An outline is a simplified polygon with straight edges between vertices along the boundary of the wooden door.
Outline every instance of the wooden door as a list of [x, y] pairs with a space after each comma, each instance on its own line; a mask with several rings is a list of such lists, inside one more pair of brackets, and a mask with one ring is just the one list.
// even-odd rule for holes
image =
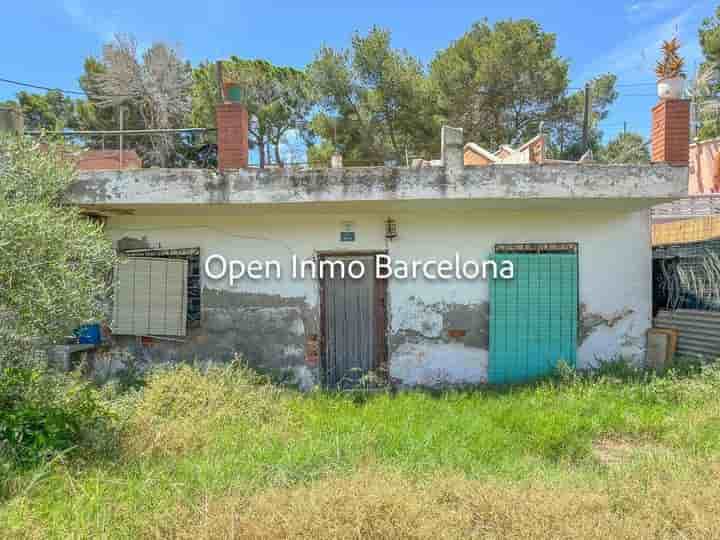
[[332, 278], [326, 274], [322, 280], [321, 321], [323, 332], [322, 362], [323, 380], [326, 387], [333, 389], [351, 388], [360, 384], [368, 373], [377, 369], [384, 363], [385, 293], [385, 282], [375, 279], [374, 255], [346, 255], [323, 256], [325, 261], [342, 261], [347, 269], [350, 261], [360, 261], [364, 267], [364, 275], [358, 278], [351, 277], [347, 271], [343, 277], [336, 272]]

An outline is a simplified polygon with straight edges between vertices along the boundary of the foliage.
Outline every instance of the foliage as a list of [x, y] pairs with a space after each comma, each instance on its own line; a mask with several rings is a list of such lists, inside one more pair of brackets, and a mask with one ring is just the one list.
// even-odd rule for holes
[[700, 140], [715, 138], [720, 136], [720, 31], [720, 7], [717, 7], [713, 16], [704, 19], [699, 30], [699, 41], [704, 56], [704, 60], [691, 84], [691, 96], [696, 109], [697, 119], [700, 125], [697, 135]]
[[16, 465], [27, 465], [48, 459], [57, 454], [81, 448], [86, 451], [103, 445], [106, 436], [111, 432], [112, 416], [104, 406], [98, 391], [78, 376], [56, 373], [38, 366], [21, 365], [3, 368], [0, 372], [0, 458]]
[[713, 15], [704, 19], [698, 31], [700, 44], [704, 56], [707, 61], [718, 63], [720, 60], [720, 7], [717, 7]]
[[641, 135], [634, 133], [621, 133], [600, 150], [597, 156], [597, 160], [601, 162], [619, 164], [629, 163], [630, 164], [650, 162], [650, 155], [645, 140]]
[[[309, 164], [314, 167], [329, 167], [331, 162], [332, 157], [338, 150], [330, 140], [319, 140], [321, 141], [316, 141], [307, 148], [307, 159]], [[344, 162], [345, 166], [350, 166], [353, 162], [345, 160]], [[316, 128], [315, 133], [320, 132], [320, 128]], [[353, 154], [354, 157], [357, 154]]]
[[[79, 85], [88, 96], [86, 100], [78, 100], [78, 112], [80, 128], [86, 130], [119, 130], [119, 118], [118, 107], [102, 104], [102, 93], [99, 82], [107, 71], [107, 67], [101, 60], [91, 56], [86, 58], [83, 65], [83, 73], [79, 79]], [[141, 114], [140, 105], [132, 101], [125, 101], [121, 103], [125, 111], [124, 120], [124, 129], [143, 129], [147, 128]], [[88, 141], [89, 144], [96, 144], [98, 141]], [[135, 137], [133, 143], [138, 142]], [[107, 141], [111, 144], [115, 141]]]
[[0, 244], [4, 255], [0, 263], [0, 342], [0, 359], [10, 359], [32, 347], [34, 340], [55, 342], [67, 336], [79, 323], [100, 316], [99, 299], [106, 293], [105, 276], [114, 262], [114, 253], [100, 226], [80, 214], [79, 209], [64, 204], [64, 193], [74, 176], [73, 166], [62, 158], [62, 147], [53, 143], [43, 145], [25, 138], [0, 138]]
[[590, 111], [587, 150], [583, 145], [584, 100], [585, 102], [584, 90], [575, 91], [559, 99], [545, 121], [544, 129], [549, 135], [549, 154], [558, 159], [577, 160], [588, 150], [592, 151], [594, 155], [601, 151], [602, 132], [599, 128], [599, 123], [607, 117], [610, 107], [618, 95], [615, 86], [617, 78], [614, 74], [604, 74], [593, 79], [590, 83], [591, 110]]
[[[585, 151], [582, 145], [584, 98], [584, 90], [568, 93], [568, 61], [556, 54], [556, 36], [543, 31], [539, 24], [529, 19], [500, 21], [491, 26], [486, 20], [475, 24], [470, 30], [449, 47], [438, 54], [432, 64], [431, 75], [440, 92], [439, 104], [443, 115], [451, 125], [463, 127], [465, 138], [492, 150], [503, 144], [518, 145], [536, 135], [542, 126], [549, 135], [549, 145], [552, 156], [559, 159], [578, 159]], [[590, 149], [597, 149], [601, 136], [597, 126], [598, 122], [606, 117], [608, 108], [617, 97], [614, 75], [606, 74], [596, 77], [591, 83], [592, 106], [589, 139]]]
[[[182, 60], [178, 51], [163, 43], [154, 43], [140, 57], [135, 38], [127, 35], [116, 35], [114, 42], [105, 44], [103, 51], [102, 67], [86, 63], [85, 89], [97, 107], [113, 107], [129, 104], [136, 108], [146, 129], [178, 128], [182, 125], [190, 114], [192, 77], [190, 64]], [[173, 159], [174, 138], [170, 135], [161, 135], [148, 138], [152, 147], [149, 157], [152, 163], [167, 167]]]
[[[439, 126], [435, 112], [435, 93], [420, 61], [403, 50], [391, 48], [391, 33], [387, 30], [374, 27], [365, 37], [356, 32], [352, 38], [350, 49], [337, 49], [322, 47], [308, 68], [309, 76], [321, 99], [322, 111], [315, 116], [311, 126], [314, 133], [340, 150], [348, 162], [362, 161], [375, 163], [393, 160], [404, 163], [408, 155], [421, 155], [428, 158], [439, 150]], [[324, 149], [321, 153], [324, 160], [328, 152]], [[315, 160], [321, 156], [317, 153], [311, 153]]]
[[673, 37], [672, 39], [663, 41], [661, 48], [663, 55], [662, 59], [657, 61], [655, 71], [658, 80], [669, 78], [681, 77], [685, 75], [683, 70], [684, 64], [684, 59], [678, 53], [680, 47], [680, 43], [677, 37]]
[[[302, 130], [302, 125], [314, 104], [314, 99], [310, 84], [304, 72], [290, 67], [276, 66], [264, 60], [247, 60], [232, 56], [223, 62], [223, 74], [224, 82], [238, 83], [242, 92], [242, 103], [247, 107], [250, 120], [249, 132], [251, 145], [258, 150], [261, 169], [266, 165], [269, 147], [274, 148], [274, 161], [281, 166], [283, 162], [281, 147], [285, 137], [295, 130]], [[217, 86], [216, 63], [204, 62], [193, 71], [193, 122], [197, 125], [215, 125], [214, 107], [217, 99]]]
[[715, 118], [706, 116], [703, 120], [700, 120], [700, 124], [696, 135], [698, 140], [703, 141], [713, 139], [720, 137], [720, 117]]
[[545, 119], [568, 86], [568, 62], [555, 54], [556, 39], [554, 34], [544, 32], [535, 21], [524, 19], [515, 21], [499, 21], [492, 26], [485, 20], [474, 24], [470, 30], [446, 49], [438, 53], [431, 66], [431, 75], [440, 92], [440, 105], [449, 124], [463, 128], [467, 139], [492, 150], [502, 144], [518, 144], [537, 134], [540, 123]]
[[66, 96], [58, 90], [51, 90], [44, 94], [34, 94], [22, 91], [16, 95], [17, 104], [24, 117], [26, 130], [38, 130], [42, 129], [49, 130], [75, 129], [79, 127], [79, 110], [83, 100], [75, 100]]

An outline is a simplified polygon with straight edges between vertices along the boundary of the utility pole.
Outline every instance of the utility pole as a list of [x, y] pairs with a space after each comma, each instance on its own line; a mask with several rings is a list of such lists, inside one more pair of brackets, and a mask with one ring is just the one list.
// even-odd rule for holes
[[224, 93], [223, 72], [223, 66], [222, 61], [218, 60], [216, 63], [216, 78], [218, 89], [218, 102], [223, 103], [225, 99]]
[[623, 135], [626, 135], [627, 133], [627, 123], [625, 120], [623, 123]]
[[121, 132], [119, 136], [119, 152], [120, 168], [123, 169], [124, 167], [124, 153], [123, 149], [124, 145], [124, 138], [122, 132], [124, 129], [124, 119], [125, 109], [122, 105], [119, 108], [119, 129]]
[[586, 83], [584, 93], [584, 106], [583, 129], [583, 151], [586, 152], [589, 150], [589, 139], [590, 117], [591, 98], [590, 93], [590, 83]]

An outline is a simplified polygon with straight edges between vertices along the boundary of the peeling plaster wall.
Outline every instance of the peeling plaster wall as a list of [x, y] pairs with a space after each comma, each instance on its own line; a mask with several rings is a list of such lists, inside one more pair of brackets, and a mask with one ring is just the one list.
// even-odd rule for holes
[[[291, 370], [307, 389], [318, 381], [319, 369], [307, 346], [319, 333], [319, 287], [314, 279], [290, 279], [291, 254], [310, 259], [317, 251], [388, 250], [393, 260], [453, 259], [457, 251], [463, 259], [485, 260], [496, 243], [527, 242], [579, 242], [579, 292], [582, 305], [578, 367], [592, 367], [598, 360], [626, 356], [640, 361], [644, 353], [645, 332], [650, 326], [651, 304], [651, 253], [648, 211], [601, 210], [567, 211], [447, 210], [428, 211], [425, 207], [392, 215], [399, 227], [399, 237], [388, 244], [384, 237], [384, 221], [388, 216], [384, 206], [369, 207], [367, 202], [358, 212], [293, 213], [286, 207], [259, 212], [213, 215], [209, 205], [207, 214], [112, 216], [106, 228], [116, 244], [171, 248], [201, 247], [201, 259], [219, 253], [229, 260], [278, 260], [282, 266], [282, 280], [243, 280], [231, 289], [225, 279], [221, 283], [203, 276], [202, 325], [192, 330], [184, 343], [159, 340], [149, 345], [139, 344], [136, 338], [118, 337], [117, 347], [131, 349], [146, 362], [177, 361], [195, 358], [225, 361], [238, 351], [253, 365]], [[475, 383], [486, 381], [488, 360], [488, 282], [481, 280], [418, 280], [391, 280], [388, 291], [388, 343], [390, 375], [404, 384]], [[356, 242], [339, 242], [339, 232], [346, 221], [354, 222]]]
[[[397, 258], [427, 257], [452, 258], [457, 250], [465, 257], [487, 258], [495, 243], [530, 242], [579, 242], [579, 298], [584, 307], [580, 315], [581, 337], [578, 353], [578, 368], [594, 367], [598, 360], [609, 360], [622, 356], [639, 362], [644, 357], [645, 333], [651, 323], [651, 257], [649, 217], [646, 211], [631, 213], [601, 211], [577, 213], [508, 212], [488, 211], [482, 213], [462, 215], [412, 215], [399, 220], [400, 239], [393, 243], [392, 255]], [[433, 381], [480, 382], [486, 379], [488, 358], [487, 343], [488, 282], [461, 281], [449, 282], [404, 281], [393, 283], [390, 288], [392, 307], [391, 374], [408, 383], [422, 384]], [[448, 330], [465, 330], [464, 338], [454, 338], [448, 335]]]

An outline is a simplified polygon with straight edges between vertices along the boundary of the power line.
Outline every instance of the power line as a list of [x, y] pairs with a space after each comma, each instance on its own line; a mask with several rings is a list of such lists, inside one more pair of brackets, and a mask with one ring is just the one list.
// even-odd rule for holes
[[649, 82], [645, 83], [625, 83], [617, 84], [614, 86], [621, 87], [628, 87], [649, 86], [654, 86], [658, 83], [654, 82]]
[[0, 78], [0, 82], [26, 87], [43, 90], [50, 91], [55, 91], [68, 94], [82, 95], [86, 95], [84, 92], [72, 90], [63, 90], [59, 88], [54, 88], [18, 81], [2, 78]]
[[[41, 90], [50, 91], [54, 91], [59, 92], [65, 94], [70, 94], [84, 96], [88, 97], [86, 93], [82, 91], [72, 90], [67, 90], [29, 83], [8, 79], [0, 78], [0, 82], [2, 82], [18, 86], [27, 87]], [[104, 96], [102, 97], [115, 98], [123, 98], [134, 97], [130, 95], [121, 95], [112, 95]]]

